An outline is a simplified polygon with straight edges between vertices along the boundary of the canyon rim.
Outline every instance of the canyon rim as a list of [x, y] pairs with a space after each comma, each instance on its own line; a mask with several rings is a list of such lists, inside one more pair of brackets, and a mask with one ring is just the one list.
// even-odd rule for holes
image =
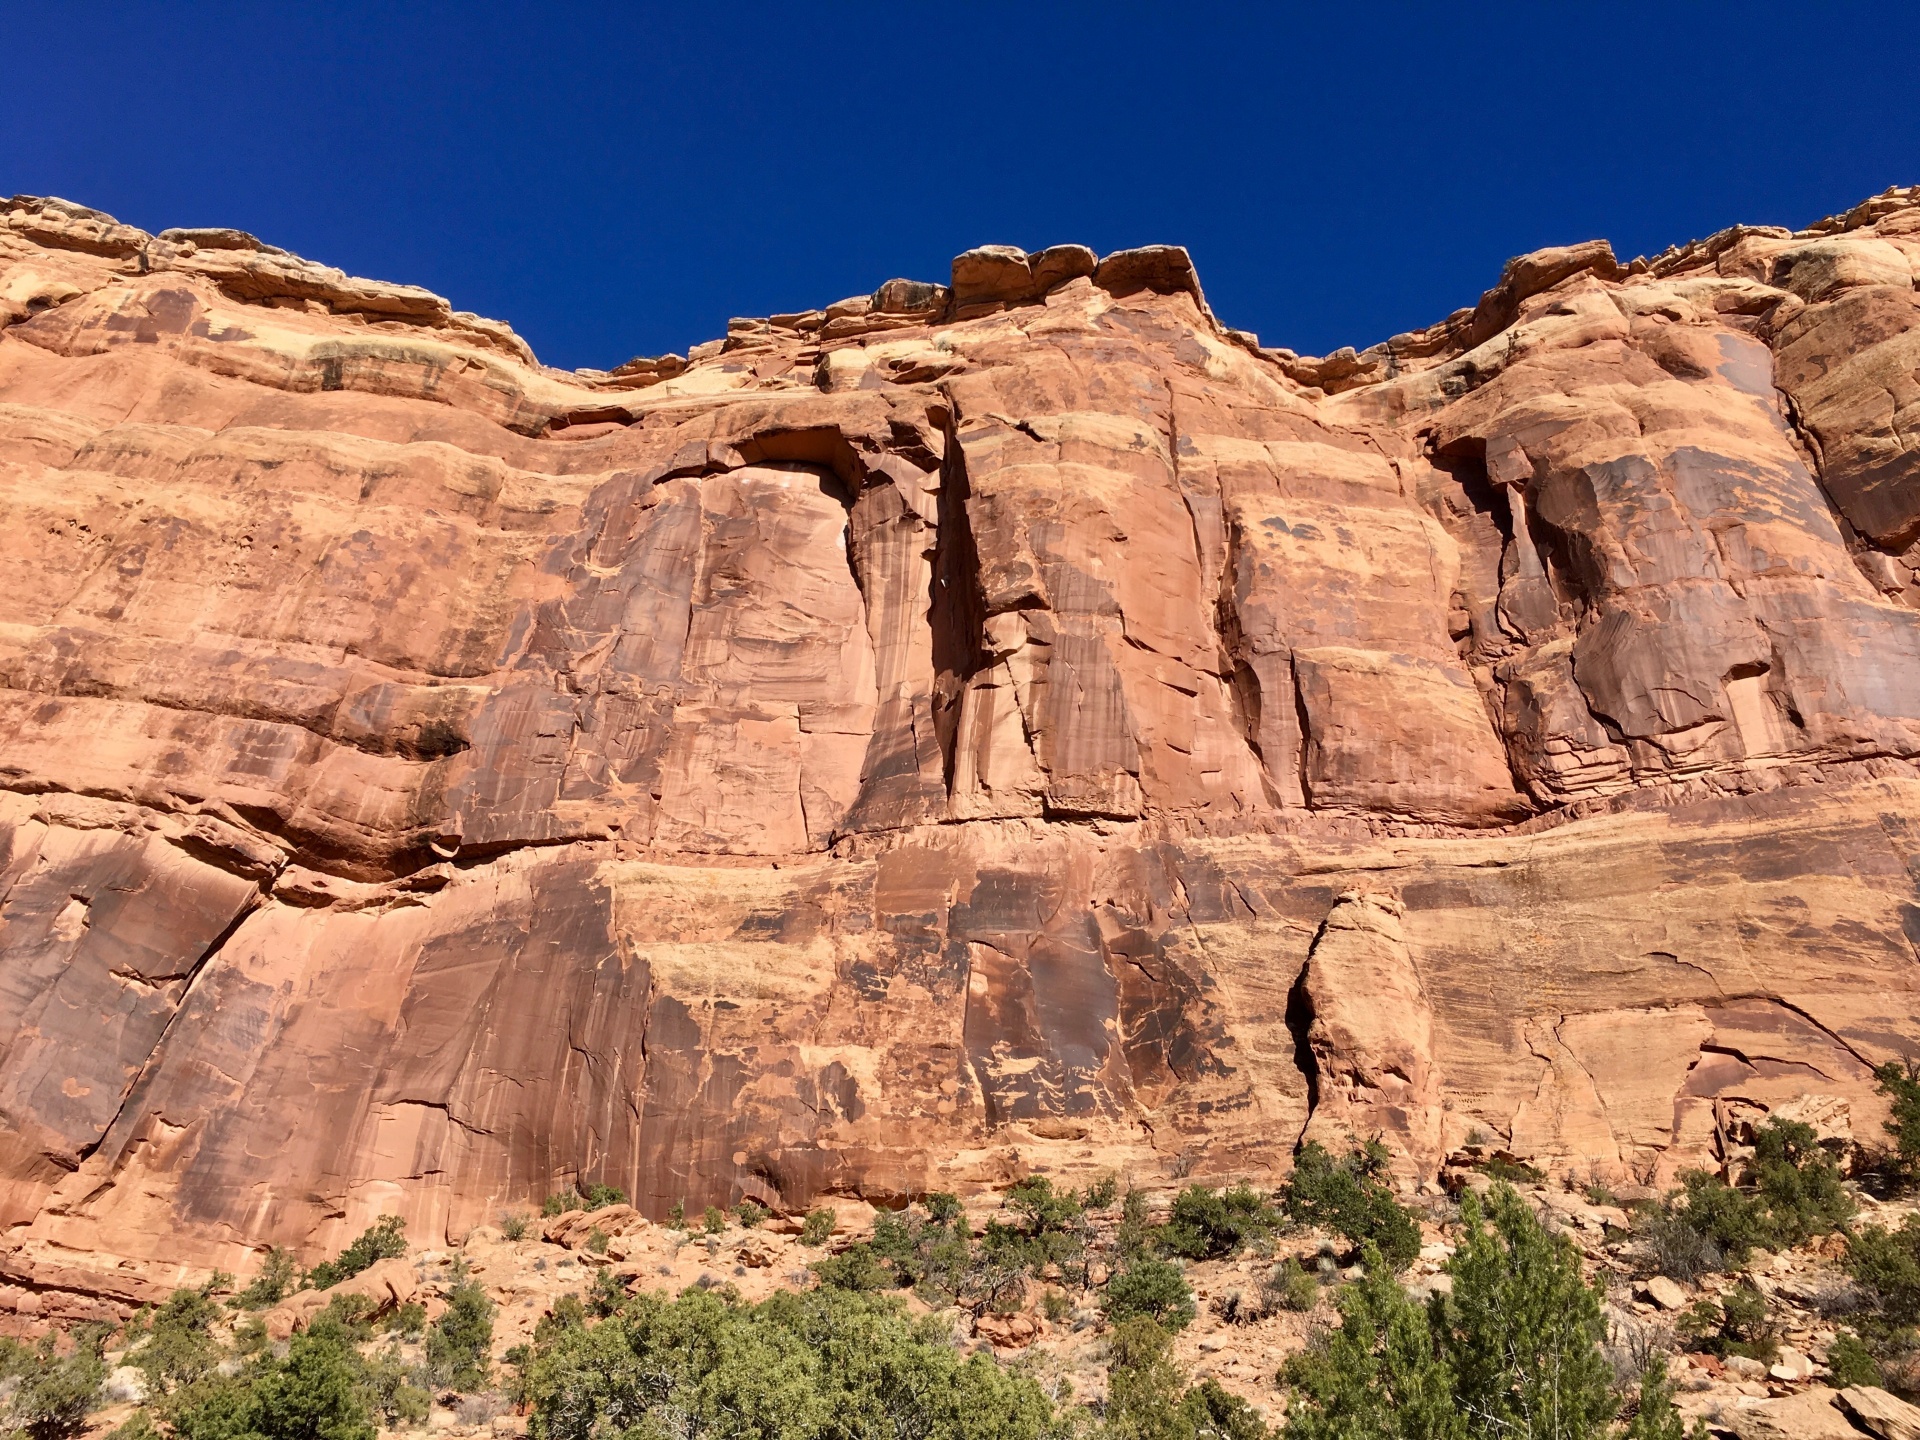
[[188, 1272], [250, 1269], [267, 1243], [316, 1257], [389, 1212], [444, 1240], [568, 1184], [617, 1185], [646, 1213], [749, 1199], [780, 1209], [1117, 1172], [1147, 1180], [1281, 1175], [1301, 1141], [1382, 1134], [1414, 1186], [1475, 1132], [1538, 1167], [1664, 1183], [1767, 1112], [1877, 1137], [1873, 1066], [1920, 1051], [1920, 582], [1920, 187], [1892, 190], [1801, 232], [1745, 226], [1630, 264], [1599, 240], [1517, 258], [1474, 308], [1366, 350], [1303, 358], [1220, 322], [1184, 250], [969, 250], [944, 284], [897, 280], [822, 309], [731, 322], [725, 338], [603, 372], [544, 368], [511, 329], [414, 287], [355, 279], [230, 230], [140, 231], [70, 202], [15, 196], [0, 214], [0, 1106], [0, 1309], [76, 1319], [162, 1298]]

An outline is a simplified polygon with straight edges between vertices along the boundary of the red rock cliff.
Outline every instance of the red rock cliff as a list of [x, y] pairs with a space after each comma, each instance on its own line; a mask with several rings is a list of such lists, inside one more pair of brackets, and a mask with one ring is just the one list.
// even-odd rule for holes
[[732, 322], [726, 339], [604, 373], [547, 370], [512, 332], [420, 290], [353, 279], [228, 230], [141, 232], [65, 202], [16, 197], [0, 212], [0, 898], [0, 1305], [65, 1313], [155, 1293], [186, 1265], [248, 1269], [247, 1245], [332, 1245], [385, 1209], [451, 1235], [578, 1178], [621, 1186], [647, 1208], [991, 1185], [1028, 1169], [1206, 1175], [1283, 1170], [1301, 1137], [1384, 1131], [1419, 1174], [1477, 1127], [1540, 1163], [1659, 1177], [1710, 1150], [1734, 1119], [1805, 1098], [1875, 1134], [1869, 1066], [1917, 1046], [1914, 865], [1920, 864], [1920, 191], [1893, 191], [1806, 232], [1744, 228], [1623, 268], [1603, 242], [1522, 256], [1473, 310], [1363, 352], [1304, 359], [1216, 322], [1184, 251], [972, 250], [943, 287], [899, 280], [821, 311]]

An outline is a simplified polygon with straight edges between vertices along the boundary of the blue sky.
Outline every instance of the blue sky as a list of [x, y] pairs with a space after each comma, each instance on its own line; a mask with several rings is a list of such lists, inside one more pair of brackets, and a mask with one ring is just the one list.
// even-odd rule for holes
[[721, 334], [727, 317], [793, 310], [868, 291], [892, 275], [944, 280], [951, 255], [977, 243], [1187, 244], [1221, 318], [1306, 353], [1372, 342], [1472, 303], [1511, 253], [1600, 235], [1630, 257], [1740, 221], [1802, 225], [1894, 183], [1920, 182], [1920, 7], [1913, 4], [1289, 5], [722, 3], [617, 6], [410, 4], [88, 6], [0, 1], [10, 65], [0, 92], [0, 193], [62, 194], [144, 227], [228, 225], [358, 274], [422, 284], [518, 328], [550, 364], [607, 366]]

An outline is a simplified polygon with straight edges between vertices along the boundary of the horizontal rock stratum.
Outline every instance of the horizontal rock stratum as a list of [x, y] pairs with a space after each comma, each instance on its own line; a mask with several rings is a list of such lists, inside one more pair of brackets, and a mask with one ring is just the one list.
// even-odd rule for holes
[[1799, 233], [1747, 226], [1626, 266], [1600, 241], [1518, 258], [1475, 308], [1368, 350], [1302, 358], [1217, 322], [1184, 250], [970, 250], [943, 286], [899, 280], [817, 311], [731, 322], [725, 339], [602, 372], [545, 369], [513, 332], [416, 288], [358, 280], [225, 229], [145, 233], [72, 203], [18, 196], [0, 207], [0, 866], [0, 1307], [64, 1315], [156, 1297], [193, 1266], [251, 1270], [250, 1246], [334, 1247], [383, 1211], [447, 1238], [573, 1182], [617, 1185], [648, 1213], [749, 1197], [773, 1206], [995, 1186], [1023, 1173], [1254, 1176], [1283, 1171], [1301, 1140], [1384, 1133], [1415, 1180], [1474, 1132], [1537, 1164], [1659, 1182], [1780, 1106], [1876, 1136], [1871, 1066], [1920, 1048], [1915, 941], [1920, 935], [1920, 189], [1901, 189]]

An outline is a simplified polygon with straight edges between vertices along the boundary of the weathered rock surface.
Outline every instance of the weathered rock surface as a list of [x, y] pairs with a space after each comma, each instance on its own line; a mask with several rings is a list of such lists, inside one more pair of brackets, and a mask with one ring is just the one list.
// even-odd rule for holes
[[1835, 1402], [1861, 1427], [1882, 1440], [1920, 1440], [1920, 1408], [1901, 1400], [1877, 1386], [1853, 1386], [1839, 1392]]
[[511, 331], [417, 289], [351, 278], [228, 230], [142, 232], [70, 203], [17, 197], [0, 209], [0, 661], [0, 1306], [56, 1314], [147, 1300], [187, 1266], [245, 1268], [248, 1245], [334, 1246], [384, 1210], [449, 1237], [575, 1179], [619, 1185], [645, 1213], [752, 1197], [773, 1206], [999, 1184], [1026, 1171], [1230, 1174], [1283, 1170], [1299, 1140], [1380, 1131], [1425, 1175], [1474, 1129], [1536, 1163], [1664, 1178], [1772, 1107], [1799, 1105], [1877, 1133], [1870, 1067], [1914, 1048], [1920, 731], [1920, 192], [1895, 191], [1801, 234], [1746, 227], [1625, 267], [1601, 241], [1519, 258], [1474, 310], [1368, 350], [1307, 359], [1219, 326], [1184, 251], [970, 250], [943, 286], [902, 280], [820, 309], [730, 323], [726, 338], [607, 372], [544, 369]]

